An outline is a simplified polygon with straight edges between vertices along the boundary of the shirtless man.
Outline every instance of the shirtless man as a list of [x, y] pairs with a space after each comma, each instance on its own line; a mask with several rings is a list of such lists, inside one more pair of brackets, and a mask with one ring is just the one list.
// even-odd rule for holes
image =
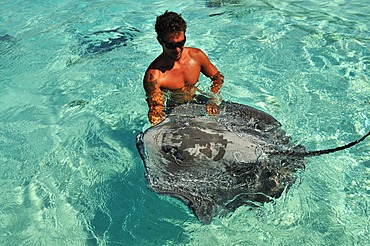
[[[187, 47], [184, 47], [186, 40], [185, 31], [186, 33], [186, 23], [180, 15], [176, 13], [167, 11], [162, 15], [158, 16], [156, 20], [155, 29], [157, 33], [157, 39], [163, 49], [162, 53], [151, 63], [146, 72], [144, 78], [144, 88], [146, 92], [146, 98], [149, 108], [148, 116], [151, 123], [155, 125], [161, 122], [165, 117], [165, 105], [170, 106], [195, 100], [195, 93], [197, 90], [196, 83], [197, 83], [201, 72], [212, 80], [210, 100], [207, 103], [206, 109], [209, 115], [216, 115], [219, 111], [218, 106], [219, 98], [219, 91], [223, 83], [223, 76], [200, 49]], [[169, 97], [166, 103], [166, 96]]]

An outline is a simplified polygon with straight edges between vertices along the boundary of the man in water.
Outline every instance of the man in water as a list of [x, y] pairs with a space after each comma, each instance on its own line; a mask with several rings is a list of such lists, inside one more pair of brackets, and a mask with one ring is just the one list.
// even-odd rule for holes
[[[151, 123], [155, 125], [161, 122], [165, 117], [165, 106], [170, 107], [175, 105], [196, 100], [195, 92], [198, 90], [196, 86], [201, 72], [212, 80], [210, 99], [208, 100], [206, 108], [209, 115], [216, 115], [219, 111], [218, 107], [219, 99], [219, 91], [223, 83], [223, 76], [210, 61], [206, 54], [199, 49], [184, 46], [186, 41], [186, 23], [182, 17], [176, 13], [166, 11], [164, 14], [157, 17], [155, 27], [157, 38], [163, 49], [162, 53], [152, 62], [146, 71], [144, 78], [144, 86], [146, 93], [146, 98], [149, 108], [148, 116]], [[169, 97], [166, 102], [167, 95]]]

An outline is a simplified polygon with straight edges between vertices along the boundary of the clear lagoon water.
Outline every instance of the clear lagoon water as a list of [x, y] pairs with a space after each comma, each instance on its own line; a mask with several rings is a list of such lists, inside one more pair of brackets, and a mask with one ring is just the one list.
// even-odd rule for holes
[[[304, 245], [370, 245], [370, 140], [348, 150], [324, 156], [308, 158], [306, 170], [299, 174], [299, 180], [286, 195], [255, 210], [245, 205], [224, 217], [218, 217], [209, 225], [201, 225], [185, 205], [172, 198], [158, 195], [148, 189], [144, 176], [144, 167], [135, 146], [135, 136], [148, 126], [147, 107], [142, 86], [142, 77], [148, 65], [161, 51], [154, 30], [155, 17], [168, 9], [181, 13], [188, 23], [187, 45], [203, 49], [226, 77], [222, 93], [224, 99], [256, 107], [274, 116], [294, 141], [313, 150], [333, 147], [355, 140], [370, 129], [370, 6], [367, 0], [297, 1], [292, 0], [174, 1], [141, 1], [1, 0], [0, 7], [0, 245]], [[200, 87], [209, 88], [209, 80], [201, 76]]]

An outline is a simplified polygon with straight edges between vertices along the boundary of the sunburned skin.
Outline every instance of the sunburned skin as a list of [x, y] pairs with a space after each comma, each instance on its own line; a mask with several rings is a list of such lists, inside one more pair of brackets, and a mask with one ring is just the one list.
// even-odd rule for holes
[[170, 91], [168, 105], [173, 105], [185, 103], [190, 101], [194, 101], [194, 97], [197, 90], [197, 83], [201, 72], [211, 79], [213, 83], [210, 88], [211, 94], [210, 100], [206, 108], [208, 114], [213, 116], [219, 113], [218, 107], [212, 95], [218, 95], [223, 82], [223, 76], [214, 66], [209, 60], [207, 56], [200, 50], [195, 48], [183, 47], [179, 60], [169, 59], [169, 57], [178, 57], [179, 55], [168, 56], [167, 53], [162, 53], [151, 65], [148, 69], [144, 78], [144, 87], [146, 91], [147, 100], [149, 108], [148, 116], [151, 123], [155, 125], [162, 121], [165, 117], [164, 109], [166, 105], [165, 98], [165, 93]]
[[[195, 97], [197, 91], [204, 95], [202, 91], [198, 90], [196, 84], [192, 85], [186, 84], [182, 87], [177, 89], [172, 89], [172, 90], [165, 88], [161, 90], [156, 90], [157, 82], [153, 81], [150, 85], [153, 87], [148, 90], [153, 93], [147, 93], [147, 100], [149, 107], [149, 111], [148, 115], [150, 120], [153, 125], [155, 125], [162, 121], [165, 117], [164, 109], [167, 107], [172, 107], [181, 104], [194, 101]], [[208, 115], [213, 116], [217, 115], [219, 112], [218, 105], [222, 100], [219, 94], [219, 91], [223, 83], [223, 75], [219, 72], [210, 78], [213, 80], [210, 91], [212, 92], [206, 96], [210, 96], [210, 100], [206, 107], [206, 111]]]
[[148, 116], [150, 121], [153, 125], [155, 125], [162, 121], [165, 117], [164, 109], [165, 107], [165, 100], [164, 93], [160, 90], [156, 89], [158, 88], [158, 83], [154, 76], [151, 74], [149, 74], [147, 80], [150, 82], [146, 84], [147, 88], [146, 89], [146, 98], [149, 108]]
[[163, 51], [150, 65], [146, 71], [144, 78], [144, 88], [146, 92], [146, 98], [149, 108], [148, 117], [150, 122], [155, 125], [164, 120], [166, 116], [165, 111], [166, 107], [172, 106], [194, 101], [197, 91], [200, 92], [197, 87], [197, 84], [201, 73], [211, 79], [212, 83], [209, 95], [210, 99], [207, 104], [206, 111], [209, 115], [213, 116], [219, 113], [218, 105], [220, 101], [219, 91], [223, 83], [223, 76], [211, 62], [205, 53], [199, 49], [184, 46], [186, 39], [184, 31], [175, 31], [175, 32], [157, 37], [158, 42], [161, 44]]

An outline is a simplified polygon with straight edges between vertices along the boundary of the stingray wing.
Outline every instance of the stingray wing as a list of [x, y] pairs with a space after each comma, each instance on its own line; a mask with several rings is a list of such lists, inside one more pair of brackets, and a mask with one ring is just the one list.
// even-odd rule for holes
[[170, 195], [179, 199], [189, 206], [203, 223], [209, 223], [222, 209], [231, 210], [250, 201], [267, 201], [273, 196], [279, 196], [286, 186], [281, 179], [291, 179], [291, 173], [289, 169], [282, 167], [278, 158], [268, 161], [267, 151], [289, 141], [280, 128], [280, 123], [266, 113], [244, 105], [229, 103], [222, 103], [221, 112], [216, 118], [205, 115], [205, 105], [191, 104], [182, 105], [175, 108], [163, 122], [147, 130], [138, 136], [137, 145], [146, 169], [146, 177], [150, 188], [157, 193]]

